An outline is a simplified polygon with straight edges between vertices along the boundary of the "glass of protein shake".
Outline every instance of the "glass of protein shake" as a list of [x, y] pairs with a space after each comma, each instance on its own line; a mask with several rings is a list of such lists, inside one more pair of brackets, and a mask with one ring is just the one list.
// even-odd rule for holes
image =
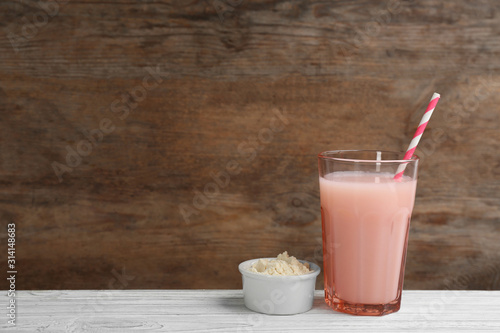
[[356, 315], [384, 315], [398, 311], [400, 307], [410, 221], [416, 192], [418, 159], [416, 155], [404, 160], [404, 153], [370, 150], [337, 150], [324, 152], [318, 155], [319, 163], [319, 178], [322, 222], [325, 301], [334, 310]]

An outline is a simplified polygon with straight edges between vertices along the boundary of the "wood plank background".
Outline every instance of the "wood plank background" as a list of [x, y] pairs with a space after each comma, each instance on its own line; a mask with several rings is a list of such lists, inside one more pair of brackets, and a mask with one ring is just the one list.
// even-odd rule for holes
[[1, 248], [6, 249], [6, 224], [16, 222], [17, 289], [241, 288], [237, 263], [252, 258], [275, 255], [284, 250], [321, 265], [321, 229], [316, 154], [327, 149], [405, 149], [433, 91], [443, 95], [418, 151], [422, 159], [416, 203], [411, 226], [405, 289], [500, 289], [500, 108], [500, 2], [492, 0], [473, 1], [401, 0], [379, 1], [231, 0], [209, 1], [153, 0], [118, 2], [92, 1], [11, 1], [0, 2], [0, 162]]

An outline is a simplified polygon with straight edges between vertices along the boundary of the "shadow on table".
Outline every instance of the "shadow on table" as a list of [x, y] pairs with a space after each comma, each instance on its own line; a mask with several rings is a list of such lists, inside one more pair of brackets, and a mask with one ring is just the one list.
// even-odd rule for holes
[[326, 304], [325, 299], [323, 296], [316, 296], [314, 299], [313, 304], [313, 308], [311, 309], [317, 309], [321, 311], [326, 311], [334, 313], [338, 313], [334, 311]]
[[244, 302], [243, 296], [239, 297], [233, 297], [229, 296], [227, 297], [222, 297], [217, 299], [217, 303], [223, 308], [230, 310], [233, 312], [239, 313], [246, 312], [253, 312], [245, 307]]
[[[255, 313], [254, 311], [250, 310], [245, 306], [243, 296], [239, 297], [231, 297], [227, 296], [229, 297], [219, 298], [217, 301], [221, 307], [229, 310], [233, 313]], [[325, 302], [323, 296], [315, 296], [312, 309], [309, 311], [318, 311], [322, 313], [341, 314], [336, 312], [329, 307]]]

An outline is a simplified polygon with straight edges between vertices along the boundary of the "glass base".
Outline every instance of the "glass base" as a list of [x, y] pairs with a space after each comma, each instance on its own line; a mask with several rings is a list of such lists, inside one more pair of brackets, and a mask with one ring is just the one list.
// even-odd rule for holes
[[381, 316], [397, 312], [400, 308], [401, 300], [401, 295], [395, 300], [391, 302], [384, 304], [373, 304], [351, 303], [340, 299], [335, 296], [330, 296], [325, 291], [325, 301], [333, 310], [353, 315], [366, 316]]

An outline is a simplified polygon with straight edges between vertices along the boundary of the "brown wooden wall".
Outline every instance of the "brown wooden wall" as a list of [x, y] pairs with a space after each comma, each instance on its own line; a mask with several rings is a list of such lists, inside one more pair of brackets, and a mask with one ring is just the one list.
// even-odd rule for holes
[[500, 289], [500, 2], [492, 0], [472, 1], [398, 1], [213, 0], [201, 1], [163, 0], [114, 2], [104, 1], [44, 1], [45, 11], [34, 1], [0, 1], [0, 161], [1, 249], [7, 248], [6, 224], [16, 222], [17, 289], [167, 288], [241, 288], [237, 263], [254, 257], [273, 256], [286, 249], [297, 257], [321, 262], [321, 228], [316, 154], [324, 150], [366, 148], [404, 151], [433, 91], [443, 95], [418, 150], [422, 160], [416, 204], [411, 227], [405, 289]]

